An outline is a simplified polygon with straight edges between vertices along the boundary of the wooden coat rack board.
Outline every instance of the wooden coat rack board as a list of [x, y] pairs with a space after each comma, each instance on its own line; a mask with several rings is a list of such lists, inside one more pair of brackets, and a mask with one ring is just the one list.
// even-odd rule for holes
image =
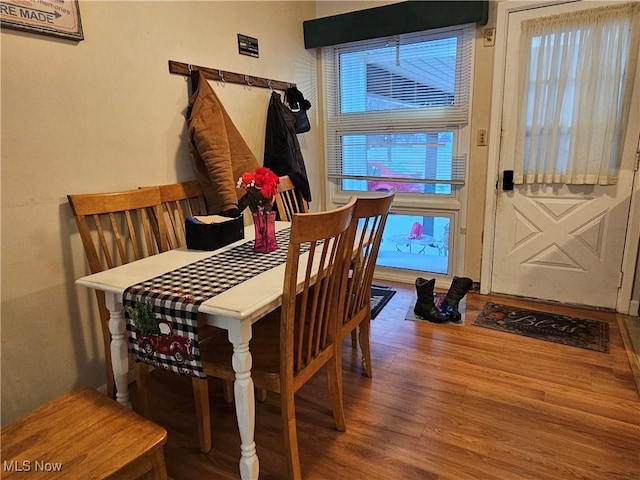
[[226, 82], [254, 87], [269, 88], [284, 91], [288, 88], [297, 86], [295, 83], [286, 82], [232, 72], [205, 67], [169, 60], [169, 69], [170, 73], [190, 76], [192, 71], [202, 71], [204, 75], [207, 79], [222, 82]]

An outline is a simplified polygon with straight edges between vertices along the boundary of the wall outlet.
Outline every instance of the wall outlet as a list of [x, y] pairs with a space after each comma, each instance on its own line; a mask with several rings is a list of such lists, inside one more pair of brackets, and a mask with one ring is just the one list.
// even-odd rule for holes
[[484, 47], [493, 47], [495, 44], [495, 37], [496, 29], [494, 28], [486, 28], [482, 30], [482, 33], [484, 38], [484, 42], [483, 43]]
[[477, 146], [487, 146], [487, 130], [485, 129], [478, 129], [477, 132]]

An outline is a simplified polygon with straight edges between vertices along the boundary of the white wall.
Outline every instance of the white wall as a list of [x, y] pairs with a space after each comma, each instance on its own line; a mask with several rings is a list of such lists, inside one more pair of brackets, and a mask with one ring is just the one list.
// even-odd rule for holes
[[[79, 385], [99, 386], [105, 384], [102, 344], [93, 292], [75, 286], [74, 279], [89, 273], [83, 250], [66, 197], [70, 193], [115, 191], [194, 178], [187, 146], [184, 114], [188, 99], [187, 78], [168, 72], [168, 59], [295, 83], [312, 103], [312, 132], [299, 136], [313, 190], [312, 208], [320, 209], [319, 161], [321, 138], [314, 107], [317, 101], [315, 53], [304, 50], [302, 22], [315, 16], [315, 2], [85, 1], [79, 3], [85, 40], [76, 42], [5, 29], [1, 30], [1, 154], [2, 233], [1, 242], [2, 330], [1, 349], [3, 425], [59, 394]], [[240, 131], [260, 162], [263, 156], [268, 90], [211, 83]], [[259, 38], [260, 58], [238, 55], [237, 33]]]

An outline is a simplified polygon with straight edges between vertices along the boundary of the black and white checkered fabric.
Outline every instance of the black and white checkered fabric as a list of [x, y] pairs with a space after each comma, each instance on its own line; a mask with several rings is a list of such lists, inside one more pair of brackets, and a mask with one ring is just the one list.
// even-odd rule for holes
[[[136, 361], [142, 361], [177, 373], [205, 378], [198, 347], [197, 312], [201, 303], [248, 279], [286, 262], [290, 229], [276, 231], [278, 249], [269, 253], [257, 253], [253, 251], [254, 242], [247, 242], [231, 249], [127, 288], [123, 294], [130, 350]], [[138, 302], [151, 304], [156, 314], [156, 320], [165, 331], [159, 335], [141, 336], [130, 319], [126, 307], [135, 306]]]

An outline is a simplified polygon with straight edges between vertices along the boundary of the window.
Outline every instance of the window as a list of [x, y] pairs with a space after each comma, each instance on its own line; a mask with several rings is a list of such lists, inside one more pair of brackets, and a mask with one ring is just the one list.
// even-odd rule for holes
[[[323, 70], [325, 98], [327, 171], [332, 203], [343, 203], [349, 195], [360, 192], [384, 191], [394, 186], [398, 192], [393, 212], [402, 206], [402, 214], [388, 222], [377, 263], [386, 267], [425, 271], [447, 275], [451, 273], [449, 225], [459, 224], [460, 195], [465, 179], [470, 90], [473, 26], [466, 26], [352, 43], [323, 49]], [[421, 224], [425, 237], [404, 242], [414, 223]], [[431, 255], [432, 266], [424, 268]], [[440, 245], [446, 237], [447, 246]]]
[[390, 215], [387, 221], [377, 260], [377, 266], [410, 270], [425, 271], [445, 275], [449, 272], [449, 232], [451, 220], [445, 216], [428, 216], [413, 214], [394, 214]]
[[391, 184], [401, 193], [448, 195], [452, 194], [452, 185], [464, 184], [466, 154], [460, 148], [460, 130], [468, 121], [471, 43], [467, 30], [458, 29], [437, 33], [404, 35], [381, 40], [368, 41], [325, 49], [323, 54], [328, 130], [327, 146], [329, 178], [341, 179], [342, 190], [374, 191]]

